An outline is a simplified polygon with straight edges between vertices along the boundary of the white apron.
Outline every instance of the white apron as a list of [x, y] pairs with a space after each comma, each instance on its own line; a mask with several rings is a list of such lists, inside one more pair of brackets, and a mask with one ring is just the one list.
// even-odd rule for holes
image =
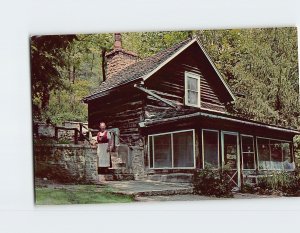
[[110, 155], [108, 151], [107, 153], [108, 143], [99, 143], [98, 146], [97, 150], [98, 160], [98, 167], [110, 167]]

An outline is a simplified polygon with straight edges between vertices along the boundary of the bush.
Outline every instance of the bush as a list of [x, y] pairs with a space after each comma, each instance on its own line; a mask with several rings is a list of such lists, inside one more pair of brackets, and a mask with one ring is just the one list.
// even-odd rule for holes
[[256, 193], [256, 185], [251, 184], [247, 183], [244, 183], [242, 186], [240, 191], [242, 192], [240, 193], [248, 193], [252, 194]]
[[207, 168], [196, 172], [195, 171], [193, 184], [195, 193], [198, 194], [209, 196], [224, 197], [232, 197], [233, 195], [232, 190], [234, 186], [232, 182], [230, 180], [230, 176], [227, 175], [229, 175], [228, 170], [214, 170]]
[[260, 193], [271, 193], [277, 191], [283, 192], [284, 195], [296, 195], [297, 193], [300, 189], [300, 179], [299, 172], [274, 172], [271, 174], [269, 174], [259, 178], [258, 181], [258, 186], [260, 189]]

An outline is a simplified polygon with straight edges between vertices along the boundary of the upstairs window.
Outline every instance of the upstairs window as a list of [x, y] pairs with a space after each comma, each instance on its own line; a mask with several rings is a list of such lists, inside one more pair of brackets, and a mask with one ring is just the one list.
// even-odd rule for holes
[[200, 107], [200, 76], [194, 73], [186, 72], [185, 73], [185, 105], [197, 107]]

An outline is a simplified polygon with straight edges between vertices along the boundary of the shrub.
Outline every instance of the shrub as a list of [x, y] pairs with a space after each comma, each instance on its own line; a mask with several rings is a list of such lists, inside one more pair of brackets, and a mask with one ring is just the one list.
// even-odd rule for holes
[[198, 194], [209, 196], [224, 197], [233, 197], [232, 190], [234, 186], [232, 182], [230, 180], [230, 176], [227, 175], [229, 175], [228, 170], [214, 170], [207, 168], [196, 172], [195, 171], [193, 184], [195, 193]]
[[300, 189], [300, 179], [299, 172], [274, 172], [272, 173], [259, 178], [258, 181], [258, 186], [260, 189], [260, 193], [265, 193], [277, 191], [283, 192], [286, 195], [296, 195], [297, 193]]
[[246, 183], [244, 183], [241, 187], [241, 193], [248, 193], [252, 194], [256, 193], [256, 186], [252, 184]]

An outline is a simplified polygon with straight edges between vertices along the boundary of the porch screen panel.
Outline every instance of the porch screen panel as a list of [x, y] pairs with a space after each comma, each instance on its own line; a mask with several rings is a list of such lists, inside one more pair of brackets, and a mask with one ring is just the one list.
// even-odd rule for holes
[[216, 131], [203, 130], [203, 150], [204, 164], [204, 168], [218, 168], [219, 166], [219, 146], [218, 141], [219, 143], [219, 133]]
[[285, 170], [291, 170], [295, 169], [295, 165], [293, 161], [291, 150], [291, 143], [285, 142], [282, 143], [283, 160], [283, 166]]
[[193, 132], [191, 131], [187, 131], [189, 132], [183, 132], [175, 133], [173, 134], [174, 162], [174, 167], [194, 167], [194, 149], [193, 136]]
[[281, 143], [280, 141], [270, 140], [270, 150], [271, 154], [270, 159], [270, 169], [273, 170], [281, 170], [283, 169], [282, 156], [282, 150]]
[[155, 168], [172, 167], [172, 157], [171, 138], [171, 134], [167, 134], [163, 135], [153, 136], [154, 150], [154, 166]]
[[257, 139], [257, 146], [259, 165], [259, 169], [270, 169], [270, 150], [269, 141], [268, 139], [258, 138]]
[[252, 136], [242, 136], [242, 153], [243, 169], [255, 169], [255, 161], [254, 144], [254, 140]]
[[231, 169], [237, 169], [238, 164], [237, 163], [238, 150], [237, 145], [237, 135], [231, 134], [224, 134], [223, 141], [224, 139], [224, 159], [225, 165], [226, 165]]

